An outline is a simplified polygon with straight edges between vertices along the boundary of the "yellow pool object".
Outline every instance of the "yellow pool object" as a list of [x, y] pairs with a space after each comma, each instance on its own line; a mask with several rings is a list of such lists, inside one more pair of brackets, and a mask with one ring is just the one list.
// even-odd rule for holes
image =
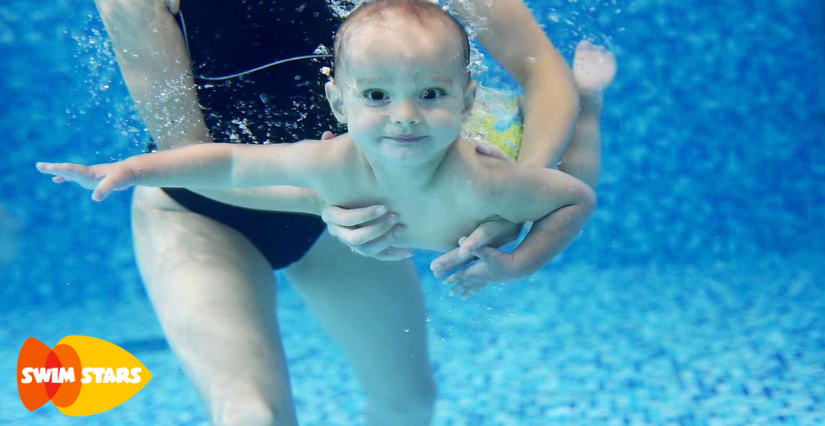
[[462, 136], [473, 139], [479, 139], [496, 145], [512, 158], [517, 158], [520, 148], [523, 130], [523, 116], [520, 104], [520, 96], [516, 92], [493, 89], [478, 85], [475, 102], [471, 115], [467, 120], [462, 131]]

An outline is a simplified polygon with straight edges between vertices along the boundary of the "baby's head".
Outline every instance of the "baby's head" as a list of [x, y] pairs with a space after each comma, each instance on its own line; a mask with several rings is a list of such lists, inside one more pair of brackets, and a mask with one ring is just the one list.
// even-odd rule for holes
[[469, 74], [469, 44], [466, 31], [455, 19], [437, 5], [424, 0], [380, 0], [364, 4], [353, 12], [341, 26], [336, 36], [334, 49], [335, 79], [327, 85], [327, 96], [333, 111], [340, 122], [347, 123], [351, 136], [368, 155], [405, 164], [417, 164], [445, 151], [458, 137], [463, 119], [471, 112], [476, 87]]

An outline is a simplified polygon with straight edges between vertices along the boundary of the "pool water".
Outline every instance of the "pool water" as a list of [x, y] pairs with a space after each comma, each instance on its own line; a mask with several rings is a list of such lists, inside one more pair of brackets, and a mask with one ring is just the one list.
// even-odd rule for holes
[[[440, 391], [435, 425], [825, 425], [825, 154], [825, 37], [822, 1], [791, 0], [769, 2], [617, 0], [552, 2], [535, 0], [527, 3], [568, 60], [581, 37], [609, 46], [617, 55], [620, 71], [605, 98], [603, 121], [603, 167], [598, 210], [580, 238], [544, 270], [523, 282], [489, 287], [467, 302], [446, 296], [448, 290], [427, 273], [428, 254], [416, 258], [427, 297], [431, 354]], [[208, 416], [168, 347], [140, 283], [129, 237], [129, 195], [119, 194], [100, 206], [89, 201], [87, 192], [57, 188], [32, 168], [36, 160], [103, 162], [139, 153], [146, 138], [107, 46], [107, 39], [90, 1], [56, 0], [43, 7], [21, 0], [7, 0], [0, 5], [0, 128], [6, 137], [0, 172], [0, 259], [17, 257], [0, 268], [0, 369], [0, 424], [29, 425], [94, 424], [207, 424]], [[109, 412], [85, 418], [65, 417], [50, 403], [31, 413], [21, 404], [12, 375], [22, 343], [31, 335], [51, 346], [69, 334], [91, 335], [114, 342], [137, 356], [155, 376], [137, 396]], [[279, 273], [279, 314], [299, 418], [305, 425], [353, 425], [362, 422], [364, 395], [341, 352], [326, 337], [284, 277]], [[497, 65], [487, 59], [481, 81], [489, 86], [513, 86]]]

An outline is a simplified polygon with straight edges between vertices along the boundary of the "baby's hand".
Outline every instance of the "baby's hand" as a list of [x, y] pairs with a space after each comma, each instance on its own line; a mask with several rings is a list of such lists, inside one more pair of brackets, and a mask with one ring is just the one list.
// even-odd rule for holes
[[480, 247], [472, 251], [472, 255], [480, 258], [478, 262], [461, 271], [454, 274], [444, 281], [444, 285], [454, 285], [449, 294], [453, 296], [463, 292], [462, 299], [467, 299], [478, 292], [491, 282], [503, 282], [521, 279], [523, 275], [513, 260], [513, 254], [488, 247]]
[[135, 177], [133, 170], [122, 162], [85, 166], [76, 164], [64, 163], [57, 164], [40, 162], [35, 165], [41, 173], [54, 175], [53, 182], [57, 183], [70, 182], [74, 181], [84, 188], [93, 190], [92, 199], [96, 201], [101, 201], [114, 191], [126, 189], [134, 185]]

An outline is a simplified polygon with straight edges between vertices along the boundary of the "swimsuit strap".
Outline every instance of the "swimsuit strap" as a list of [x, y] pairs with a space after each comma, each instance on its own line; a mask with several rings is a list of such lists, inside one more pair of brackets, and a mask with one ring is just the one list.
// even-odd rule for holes
[[[319, 58], [329, 58], [333, 55], [325, 54], [319, 55], [306, 55], [283, 59], [274, 61], [248, 70], [233, 74], [223, 76], [211, 77], [200, 75], [195, 75], [194, 78], [206, 81], [220, 81], [227, 80], [249, 74], [274, 66], [294, 61]], [[183, 35], [188, 55], [191, 59], [191, 52], [189, 46], [189, 40], [184, 19], [183, 12], [179, 10], [178, 14]]]

